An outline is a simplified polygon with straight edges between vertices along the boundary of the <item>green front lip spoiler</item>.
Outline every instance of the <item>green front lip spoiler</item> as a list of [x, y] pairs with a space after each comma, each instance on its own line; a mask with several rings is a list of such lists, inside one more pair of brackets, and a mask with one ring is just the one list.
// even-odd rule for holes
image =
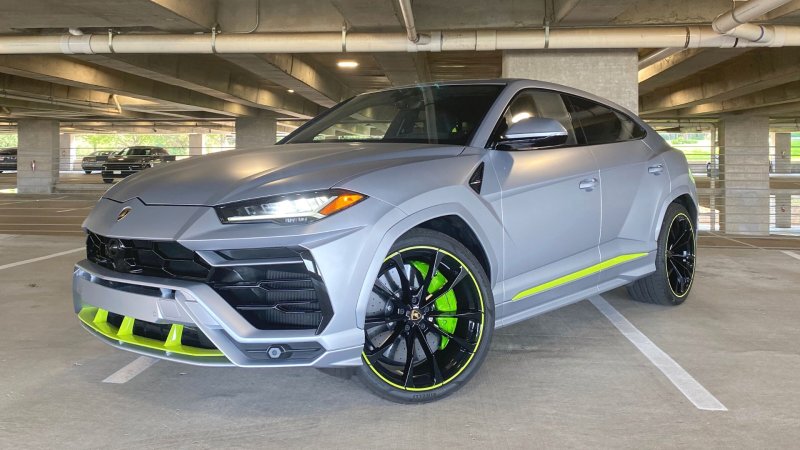
[[107, 322], [108, 311], [97, 307], [86, 306], [78, 313], [79, 319], [88, 327], [98, 333], [112, 340], [132, 345], [160, 351], [170, 354], [177, 354], [192, 357], [225, 357], [221, 351], [214, 349], [206, 349], [182, 345], [181, 340], [184, 326], [179, 324], [172, 324], [168, 337], [163, 341], [138, 336], [133, 334], [134, 318], [125, 316], [119, 328]]

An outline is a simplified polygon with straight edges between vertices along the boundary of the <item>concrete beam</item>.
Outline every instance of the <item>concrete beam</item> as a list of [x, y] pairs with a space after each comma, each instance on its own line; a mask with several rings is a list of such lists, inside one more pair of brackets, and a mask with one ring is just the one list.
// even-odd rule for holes
[[377, 63], [381, 68], [393, 86], [401, 86], [424, 82], [431, 81], [431, 77], [426, 53], [419, 53], [415, 54], [407, 53], [400, 54], [394, 53], [377, 53], [372, 55]]
[[147, 78], [171, 85], [188, 89], [229, 102], [254, 108], [267, 109], [280, 114], [309, 119], [321, 111], [318, 105], [278, 89], [270, 89], [264, 86], [262, 81], [246, 72], [231, 67], [221, 59], [215, 56], [199, 55], [116, 55], [112, 56], [98, 55], [88, 55], [81, 58], [97, 65]]
[[150, 0], [151, 2], [168, 11], [184, 18], [188, 21], [208, 30], [214, 27], [217, 22], [217, 9], [218, 5], [216, 0]]
[[555, 14], [555, 22], [561, 24], [567, 25], [586, 24], [604, 24], [609, 22], [623, 13], [632, 6], [637, 3], [637, 0], [618, 0], [614, 1], [602, 0], [562, 0], [557, 3]]
[[257, 76], [275, 83], [293, 91], [297, 95], [301, 96], [323, 107], [330, 107], [356, 94], [356, 93], [337, 77], [323, 71], [299, 57], [291, 54], [227, 54], [220, 57]]
[[640, 95], [645, 94], [674, 83], [707, 69], [739, 56], [752, 49], [747, 48], [737, 49], [708, 49], [698, 48], [684, 50], [643, 69], [638, 72], [639, 88]]
[[683, 116], [710, 115], [747, 110], [766, 107], [800, 102], [800, 81], [797, 81], [761, 91], [751, 94], [723, 101], [706, 103], [680, 110], [678, 115]]
[[[636, 2], [625, 11], [614, 18], [610, 23], [621, 25], [628, 25], [639, 24], [644, 25], [707, 24], [714, 20], [720, 14], [730, 9], [732, 3], [731, 0], [671, 0], [667, 2], [663, 0], [641, 0]], [[615, 3], [610, 1], [607, 3]]]
[[670, 110], [687, 108], [712, 101], [721, 101], [753, 93], [800, 79], [800, 53], [792, 48], [766, 48], [754, 52], [750, 52], [724, 64], [719, 65], [712, 71], [707, 71], [673, 85], [660, 89], [640, 97], [640, 110], [642, 114], [652, 114]]
[[222, 99], [186, 88], [157, 81], [150, 78], [128, 74], [116, 69], [94, 65], [86, 61], [57, 56], [37, 56], [4, 55], [0, 57], [0, 72], [38, 80], [54, 82], [65, 85], [97, 90], [161, 103], [165, 103], [184, 109], [212, 112], [231, 117], [256, 114], [257, 110], [251, 107]]

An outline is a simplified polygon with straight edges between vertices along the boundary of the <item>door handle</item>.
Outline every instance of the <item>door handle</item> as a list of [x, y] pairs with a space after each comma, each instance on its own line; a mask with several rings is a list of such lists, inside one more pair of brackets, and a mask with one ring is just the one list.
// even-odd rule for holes
[[660, 175], [663, 172], [664, 168], [663, 164], [656, 164], [658, 165], [649, 166], [648, 169], [648, 173], [656, 175]]
[[585, 179], [579, 182], [579, 189], [589, 192], [590, 192], [596, 187], [598, 180], [595, 178], [588, 178], [590, 179]]

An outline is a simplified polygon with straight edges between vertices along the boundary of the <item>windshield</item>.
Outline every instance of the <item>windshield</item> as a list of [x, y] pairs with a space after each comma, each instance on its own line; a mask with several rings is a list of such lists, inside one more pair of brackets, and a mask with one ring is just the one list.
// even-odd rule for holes
[[339, 105], [315, 121], [311, 122], [287, 137], [283, 143], [339, 142], [391, 142], [466, 145], [504, 85], [432, 85], [382, 91], [358, 96]]
[[148, 156], [152, 154], [153, 149], [149, 148], [133, 147], [129, 147], [122, 150], [117, 153], [118, 156]]

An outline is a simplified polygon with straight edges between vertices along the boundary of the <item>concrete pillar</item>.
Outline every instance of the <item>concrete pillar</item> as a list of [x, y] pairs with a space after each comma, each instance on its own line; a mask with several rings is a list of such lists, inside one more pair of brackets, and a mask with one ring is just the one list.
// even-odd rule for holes
[[623, 50], [534, 50], [504, 51], [502, 63], [502, 76], [509, 78], [525, 78], [556, 83], [580, 89], [610, 100], [634, 112], [638, 112], [638, 55], [635, 49]]
[[775, 133], [775, 173], [780, 174], [784, 174], [791, 173], [791, 133]]
[[264, 114], [260, 114], [256, 116], [237, 117], [235, 122], [236, 134], [236, 149], [256, 148], [270, 146], [274, 145], [277, 140], [277, 122], [274, 117]]
[[775, 204], [776, 228], [792, 228], [792, 207], [791, 200], [792, 198], [791, 193], [776, 192], [775, 197]]
[[203, 134], [189, 134], [189, 155], [192, 156], [202, 155], [204, 153], [203, 142]]
[[[791, 133], [775, 133], [775, 174], [788, 174], [792, 172], [791, 165]], [[791, 194], [787, 193], [775, 193], [775, 204], [776, 228], [791, 228], [792, 209], [791, 200]]]
[[768, 235], [770, 222], [769, 147], [769, 118], [746, 115], [724, 116], [720, 121], [719, 135], [720, 143], [720, 182], [724, 193], [719, 206], [720, 212], [720, 231], [730, 234], [747, 234]]
[[60, 135], [59, 144], [59, 149], [61, 165], [61, 170], [76, 170], [80, 169], [79, 164], [76, 165], [76, 156], [75, 149], [72, 148], [72, 135], [68, 133], [64, 133]]
[[18, 162], [17, 185], [19, 193], [52, 193], [59, 176], [60, 147], [59, 121], [48, 119], [20, 119], [18, 123]]

